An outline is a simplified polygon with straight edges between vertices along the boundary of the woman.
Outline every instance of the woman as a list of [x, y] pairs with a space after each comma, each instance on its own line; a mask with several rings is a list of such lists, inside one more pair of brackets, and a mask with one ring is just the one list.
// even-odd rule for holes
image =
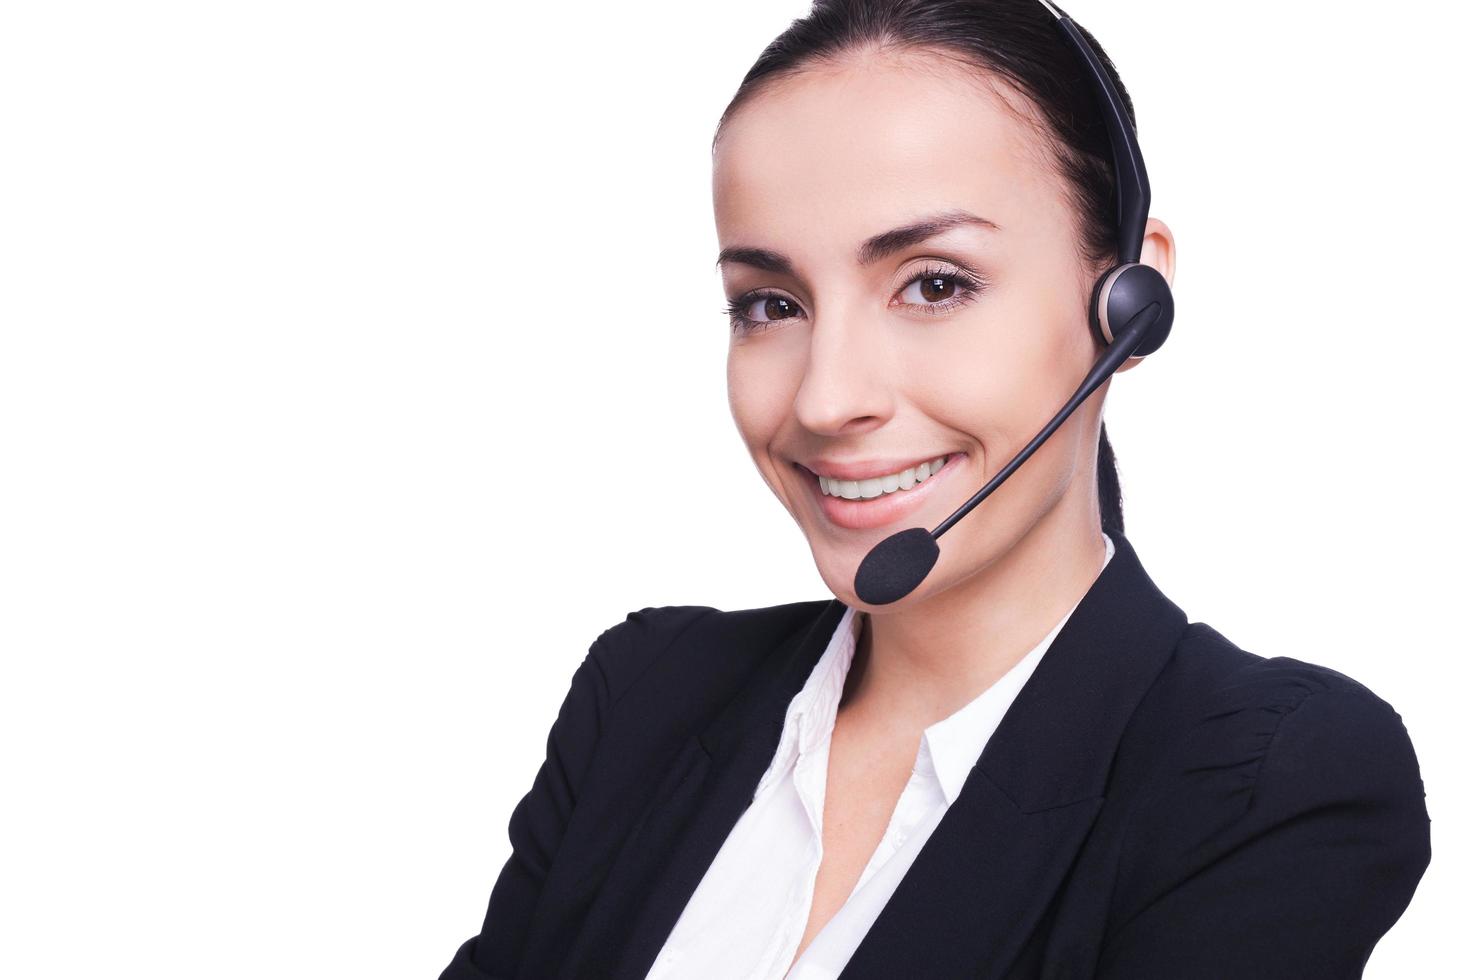
[[[1108, 134], [1079, 60], [1037, 0], [821, 0], [763, 53], [721, 120], [714, 146], [714, 205], [732, 328], [727, 377], [733, 418], [762, 476], [804, 532], [832, 598], [730, 612], [702, 606], [644, 608], [601, 635], [574, 676], [534, 784], [510, 817], [513, 854], [493, 888], [482, 933], [462, 946], [442, 977], [782, 978], [888, 977], [1357, 978], [1375, 943], [1403, 912], [1429, 860], [1428, 816], [1415, 754], [1398, 714], [1359, 682], [1321, 665], [1245, 652], [1159, 592], [1124, 533], [1117, 473], [1101, 420], [1106, 381], [966, 520], [952, 525], [937, 563], [910, 593], [882, 606], [862, 602], [852, 587], [863, 559], [880, 540], [906, 527], [934, 528], [1016, 455], [1074, 390], [1107, 341], [1087, 325], [1092, 286], [1122, 252]], [[1175, 246], [1167, 225], [1150, 217], [1142, 231], [1141, 261], [1171, 281]]]

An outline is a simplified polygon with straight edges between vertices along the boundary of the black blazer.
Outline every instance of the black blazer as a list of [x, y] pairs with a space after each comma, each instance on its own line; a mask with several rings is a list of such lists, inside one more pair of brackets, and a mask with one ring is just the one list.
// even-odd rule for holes
[[[1106, 978], [1110, 980], [1326, 980], [1360, 976], [1370, 950], [1406, 908], [1430, 859], [1429, 821], [1416, 756], [1399, 714], [1362, 684], [1323, 665], [1244, 652], [1207, 624], [1193, 622], [1153, 584], [1125, 536], [1114, 534], [1115, 553], [1022, 688], [953, 803], [840, 975], [845, 980], [912, 978]], [[507, 824], [513, 852], [494, 885], [481, 934], [460, 946], [440, 980], [643, 978], [705, 871], [748, 803], [777, 746], [785, 711], [827, 645], [846, 607], [834, 598], [735, 611], [696, 606], [645, 607], [601, 634], [578, 669], [548, 738], [546, 760]]]

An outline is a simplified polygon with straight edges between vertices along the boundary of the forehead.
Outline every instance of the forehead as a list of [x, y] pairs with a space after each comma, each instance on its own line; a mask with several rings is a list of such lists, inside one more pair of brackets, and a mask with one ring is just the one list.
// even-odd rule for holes
[[721, 244], [763, 245], [803, 243], [809, 255], [826, 246], [848, 251], [853, 243], [914, 216], [957, 206], [994, 221], [1012, 237], [1066, 220], [1058, 178], [1053, 174], [1029, 104], [1006, 84], [932, 53], [854, 56], [782, 81], [755, 96], [730, 118], [715, 148], [713, 175], [715, 215]]

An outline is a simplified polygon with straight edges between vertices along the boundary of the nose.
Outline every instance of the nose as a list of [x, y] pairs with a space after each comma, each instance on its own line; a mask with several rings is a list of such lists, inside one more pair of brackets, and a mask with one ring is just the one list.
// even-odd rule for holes
[[798, 421], [810, 432], [833, 437], [860, 433], [881, 427], [892, 415], [894, 399], [893, 384], [896, 366], [879, 325], [854, 316], [838, 319], [828, 316], [824, 322], [813, 321], [807, 335], [810, 339], [805, 372], [795, 398], [794, 411]]

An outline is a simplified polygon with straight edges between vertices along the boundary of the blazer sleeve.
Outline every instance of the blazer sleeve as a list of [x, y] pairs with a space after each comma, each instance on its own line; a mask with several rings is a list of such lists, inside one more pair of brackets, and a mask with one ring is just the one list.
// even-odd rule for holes
[[1241, 684], [1178, 745], [1165, 779], [1136, 811], [1126, 833], [1109, 926], [1098, 964], [1101, 980], [1203, 980], [1248, 977], [1259, 980], [1360, 978], [1373, 947], [1405, 910], [1430, 859], [1429, 819], [1417, 759], [1400, 715], [1367, 688], [1337, 672], [1287, 658], [1272, 658], [1254, 682]]
[[439, 980], [509, 980], [517, 976], [526, 940], [544, 880], [556, 854], [608, 716], [623, 688], [655, 657], [663, 652], [684, 628], [707, 611], [708, 607], [646, 607], [600, 634], [575, 672], [546, 741], [546, 754], [530, 788], [513, 810], [507, 826], [512, 852], [493, 885], [481, 932], [461, 945]]

